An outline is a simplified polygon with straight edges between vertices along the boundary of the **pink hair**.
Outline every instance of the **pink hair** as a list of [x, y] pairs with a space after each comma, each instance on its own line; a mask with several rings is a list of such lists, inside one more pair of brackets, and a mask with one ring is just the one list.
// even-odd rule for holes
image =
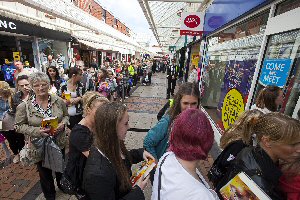
[[175, 120], [171, 131], [170, 140], [170, 145], [169, 150], [175, 153], [176, 156], [184, 160], [190, 161], [197, 160], [202, 160], [207, 158], [208, 153], [211, 148], [213, 144], [214, 138], [214, 133], [212, 128], [210, 122], [205, 114], [201, 110], [197, 109], [187, 109], [178, 116]]

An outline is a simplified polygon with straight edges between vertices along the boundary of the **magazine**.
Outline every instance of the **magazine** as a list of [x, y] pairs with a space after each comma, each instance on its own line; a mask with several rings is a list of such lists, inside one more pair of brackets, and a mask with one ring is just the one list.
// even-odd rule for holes
[[56, 129], [57, 129], [58, 125], [58, 118], [56, 117], [48, 117], [50, 118], [46, 118], [42, 120], [41, 126], [44, 128], [50, 128], [50, 135], [52, 135], [53, 136]]
[[225, 200], [245, 200], [243, 199], [252, 200], [271, 200], [271, 199], [254, 181], [243, 172], [241, 172], [232, 179], [224, 186], [220, 189], [220, 193], [224, 199]]
[[150, 172], [156, 168], [157, 164], [156, 165], [155, 160], [147, 160], [149, 161], [145, 161], [141, 162], [140, 166], [133, 172], [131, 177], [130, 180], [132, 184], [132, 186], [135, 186], [139, 179], [143, 177], [144, 179], [148, 176]]

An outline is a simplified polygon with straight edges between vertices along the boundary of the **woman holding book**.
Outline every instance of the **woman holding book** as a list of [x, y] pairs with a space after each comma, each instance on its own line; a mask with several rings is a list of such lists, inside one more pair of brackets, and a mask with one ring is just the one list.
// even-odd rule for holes
[[93, 136], [95, 132], [95, 114], [98, 107], [110, 101], [107, 98], [102, 96], [97, 92], [87, 92], [83, 97], [84, 118], [77, 124], [73, 128], [70, 135], [69, 140], [69, 158], [64, 173], [64, 177], [62, 180], [62, 188], [64, 188], [64, 178], [69, 182], [71, 182], [74, 187], [74, 191], [63, 191], [67, 193], [72, 193], [76, 195], [78, 199], [83, 199], [84, 193], [81, 188], [82, 182], [83, 171], [85, 166], [86, 160], [89, 154], [90, 149], [93, 142]]
[[[65, 127], [68, 123], [69, 119], [67, 110], [66, 105], [62, 99], [56, 95], [50, 95], [48, 92], [50, 85], [50, 81], [48, 77], [45, 73], [37, 72], [30, 75], [29, 80], [30, 85], [33, 91], [32, 95], [28, 99], [27, 101], [23, 102], [17, 107], [16, 114], [16, 131], [25, 135], [28, 139], [45, 137], [49, 136], [50, 132], [50, 128], [43, 128], [41, 125], [42, 120], [48, 118], [53, 117], [57, 118], [58, 122], [58, 126], [54, 132], [54, 136], [57, 144], [64, 153], [65, 144], [66, 140]], [[36, 155], [32, 158], [32, 162], [36, 163], [40, 178], [41, 187], [45, 197], [48, 200], [55, 199], [55, 189], [54, 182], [52, 174], [52, 170], [42, 167], [42, 156]], [[58, 187], [60, 188], [60, 183], [61, 173], [55, 173]], [[32, 144], [29, 148], [36, 149]]]
[[[64, 99], [64, 100], [68, 107], [68, 113], [70, 117], [68, 128], [72, 129], [72, 128], [82, 120], [83, 109], [82, 102], [82, 96], [83, 96], [85, 92], [85, 88], [81, 82], [80, 82], [82, 78], [82, 72], [79, 68], [75, 67], [71, 67], [68, 74], [69, 80], [61, 86], [61, 95]], [[66, 94], [70, 94], [70, 98], [68, 98]]]
[[248, 110], [241, 114], [235, 122], [230, 128], [225, 131], [220, 140], [220, 146], [223, 150], [216, 160], [214, 162], [208, 174], [209, 179], [213, 184], [216, 188], [218, 184], [222, 184], [220, 181], [229, 170], [231, 170], [231, 166], [235, 159], [238, 153], [243, 149], [248, 146], [255, 146], [256, 141], [252, 134], [252, 129], [256, 122], [263, 114], [261, 111], [254, 109], [256, 110]]
[[128, 151], [125, 146], [124, 142], [129, 125], [128, 123], [129, 117], [126, 106], [120, 103], [112, 102], [110, 103], [104, 104], [97, 109], [95, 117], [95, 133], [94, 144], [89, 153], [83, 175], [83, 188], [89, 199], [106, 200], [110, 199], [111, 200], [125, 199], [130, 200], [141, 200], [145, 199], [142, 191], [146, 186], [148, 178], [144, 180], [142, 178], [138, 181], [137, 186], [132, 187], [130, 180], [131, 170], [131, 166], [133, 163], [137, 163], [145, 159], [155, 159], [150, 154], [142, 149], [135, 149]]
[[230, 172], [227, 173], [222, 181], [223, 185], [219, 185], [216, 189], [218, 191], [236, 175], [241, 172], [243, 172], [251, 178], [272, 200], [281, 200], [285, 198], [279, 187], [279, 178], [283, 175], [278, 165], [279, 161], [287, 162], [294, 158], [299, 157], [300, 153], [300, 125], [299, 121], [280, 113], [268, 113], [259, 118], [253, 128], [253, 134], [255, 132], [258, 143], [257, 147], [245, 147], [238, 155]]
[[152, 200], [181, 200], [185, 199], [194, 200], [213, 200], [218, 199], [217, 195], [214, 191], [210, 189], [208, 184], [203, 177], [203, 176], [197, 169], [200, 165], [200, 161], [206, 159], [209, 151], [213, 145], [214, 139], [214, 133], [209, 121], [205, 114], [198, 109], [187, 109], [180, 114], [175, 120], [170, 135], [170, 142], [169, 152], [165, 153], [160, 159], [156, 170], [152, 191]]

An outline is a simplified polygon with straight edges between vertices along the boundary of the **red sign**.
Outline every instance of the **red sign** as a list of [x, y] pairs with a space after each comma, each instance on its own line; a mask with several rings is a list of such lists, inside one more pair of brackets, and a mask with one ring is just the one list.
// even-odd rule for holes
[[180, 35], [186, 35], [197, 36], [201, 36], [203, 32], [203, 25], [204, 17], [204, 13], [199, 12], [196, 12], [192, 13], [183, 13], [182, 16], [182, 20], [180, 32]]
[[190, 15], [186, 17], [184, 21], [184, 23], [187, 27], [192, 28], [197, 28], [195, 27], [199, 26], [200, 22], [200, 18], [196, 15]]

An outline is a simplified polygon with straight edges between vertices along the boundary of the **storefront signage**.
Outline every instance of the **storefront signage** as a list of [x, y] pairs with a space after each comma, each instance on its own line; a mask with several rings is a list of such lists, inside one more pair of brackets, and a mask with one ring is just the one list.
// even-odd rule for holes
[[264, 61], [262, 70], [261, 71], [260, 79], [259, 80], [261, 84], [265, 86], [270, 85], [281, 87], [281, 88], [285, 86], [290, 70], [291, 66], [291, 59], [268, 59]]
[[13, 30], [16, 29], [16, 24], [13, 22], [0, 19], [0, 27], [2, 28], [9, 29]]
[[201, 12], [195, 12], [191, 13], [183, 13], [182, 15], [181, 24], [180, 35], [185, 35], [198, 36], [202, 35], [203, 31], [204, 16], [205, 14]]
[[31, 36], [35, 36], [45, 38], [53, 39], [57, 40], [66, 41], [70, 40], [71, 36], [70, 34], [64, 32], [58, 31], [53, 30], [35, 25], [27, 23], [17, 20], [2, 16], [0, 16], [0, 31], [21, 34]]
[[226, 95], [224, 99], [224, 101], [222, 109], [222, 120], [223, 126], [225, 130], [229, 128], [235, 121], [242, 112], [244, 112], [244, 103], [242, 94], [236, 89], [231, 89]]

